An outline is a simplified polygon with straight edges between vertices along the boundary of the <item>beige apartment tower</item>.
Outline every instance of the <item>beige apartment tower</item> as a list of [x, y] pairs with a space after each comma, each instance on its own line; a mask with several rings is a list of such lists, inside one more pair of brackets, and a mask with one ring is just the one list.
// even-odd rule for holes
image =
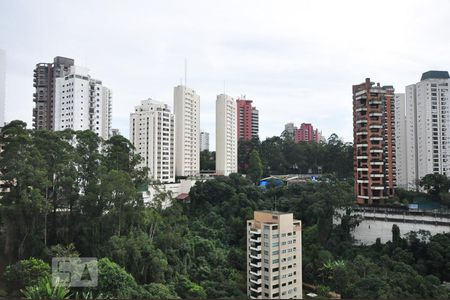
[[255, 211], [253, 220], [247, 221], [247, 295], [252, 299], [302, 299], [302, 259], [301, 236], [301, 221], [293, 219], [293, 213], [286, 213], [275, 211]]
[[175, 122], [176, 126], [175, 130], [176, 168], [176, 176], [197, 176], [200, 172], [200, 96], [192, 89], [182, 85], [174, 87], [174, 106]]

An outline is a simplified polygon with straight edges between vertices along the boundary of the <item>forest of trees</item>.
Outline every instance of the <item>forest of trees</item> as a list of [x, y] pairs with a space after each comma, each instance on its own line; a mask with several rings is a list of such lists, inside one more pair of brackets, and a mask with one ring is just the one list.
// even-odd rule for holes
[[263, 175], [266, 176], [273, 174], [295, 174], [320, 173], [333, 174], [340, 178], [353, 177], [353, 146], [349, 143], [344, 143], [337, 135], [333, 134], [329, 138], [326, 143], [308, 142], [295, 143], [289, 136], [285, 135], [268, 138], [261, 142], [257, 138], [250, 141], [240, 140], [238, 148], [238, 164], [240, 173], [245, 174], [250, 166], [250, 155], [254, 149], [260, 156], [263, 168]]
[[[431, 237], [426, 231], [405, 235], [393, 227], [393, 241], [386, 244], [377, 243], [372, 246], [356, 246], [352, 244], [351, 231], [359, 221], [348, 214], [343, 215], [341, 225], [332, 225], [336, 207], [345, 207], [349, 213], [354, 202], [351, 181], [341, 179], [345, 172], [339, 173], [336, 160], [330, 166], [323, 159], [322, 170], [335, 174], [324, 176], [319, 182], [261, 189], [250, 180], [237, 174], [197, 183], [190, 191], [190, 203], [180, 203], [174, 200], [172, 206], [163, 210], [160, 205], [150, 206], [144, 203], [138, 189], [148, 182], [144, 170], [135, 170], [138, 161], [128, 140], [118, 135], [104, 142], [90, 131], [76, 132], [70, 131], [56, 132], [28, 130], [23, 122], [13, 121], [3, 128], [0, 141], [4, 146], [0, 161], [1, 178], [9, 190], [2, 193], [0, 201], [0, 268], [1, 274], [0, 297], [59, 298], [246, 298], [246, 220], [253, 218], [253, 210], [274, 209], [292, 212], [303, 224], [303, 277], [305, 282], [316, 285], [321, 295], [332, 289], [346, 298], [448, 298], [448, 293], [440, 283], [450, 280], [450, 234], [441, 234]], [[97, 257], [99, 261], [99, 281], [97, 288], [72, 288], [58, 287], [48, 290], [51, 258], [61, 256]], [[279, 146], [280, 141], [274, 141], [270, 145], [260, 146], [262, 160]], [[271, 168], [287, 168], [292, 161], [277, 155], [283, 163], [271, 162]], [[330, 141], [322, 147], [335, 147], [337, 142]]]

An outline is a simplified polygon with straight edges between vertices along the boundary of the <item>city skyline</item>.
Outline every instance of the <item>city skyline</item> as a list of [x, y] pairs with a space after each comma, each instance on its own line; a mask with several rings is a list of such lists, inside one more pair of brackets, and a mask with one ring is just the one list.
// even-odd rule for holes
[[[327, 138], [333, 131], [348, 142], [352, 141], [350, 86], [361, 78], [370, 77], [393, 84], [397, 92], [402, 92], [405, 86], [419, 80], [420, 74], [427, 70], [449, 70], [450, 60], [443, 53], [449, 42], [428, 34], [448, 25], [445, 13], [448, 2], [441, 2], [439, 12], [423, 2], [402, 2], [390, 3], [388, 12], [382, 4], [376, 6], [354, 2], [339, 3], [327, 2], [328, 10], [323, 11], [321, 3], [305, 2], [299, 3], [287, 2], [283, 5], [261, 1], [254, 12], [254, 2], [215, 5], [201, 1], [188, 3], [170, 1], [162, 4], [139, 2], [132, 6], [125, 3], [96, 1], [90, 4], [92, 13], [85, 13], [83, 1], [70, 4], [71, 13], [78, 17], [67, 19], [68, 3], [47, 0], [46, 13], [53, 18], [38, 18], [35, 12], [41, 12], [41, 4], [25, 1], [0, 3], [0, 48], [5, 49], [7, 56], [6, 120], [21, 119], [32, 125], [32, 70], [37, 62], [44, 62], [58, 55], [74, 58], [80, 66], [87, 66], [94, 71], [92, 76], [102, 79], [114, 92], [113, 107], [113, 127], [128, 135], [128, 111], [149, 95], [171, 105], [173, 87], [184, 80], [184, 59], [188, 60], [187, 85], [202, 95], [201, 127], [212, 134], [210, 138], [215, 141], [214, 110], [215, 96], [225, 88], [225, 92], [235, 98], [244, 93], [251, 99], [256, 99], [261, 121], [260, 139], [281, 134], [286, 120], [305, 120], [319, 126]], [[362, 22], [364, 17], [354, 13], [356, 3], [359, 10], [367, 10], [369, 18], [376, 16], [382, 11], [386, 17], [396, 18], [395, 24], [368, 24], [360, 28], [353, 25]], [[374, 36], [382, 36], [388, 47], [373, 44], [363, 45], [355, 37], [368, 30]], [[245, 27], [236, 21], [245, 17], [248, 23]], [[37, 32], [35, 28], [45, 27], [45, 31]], [[339, 7], [340, 14], [332, 13]], [[220, 16], [224, 22], [215, 22]]]

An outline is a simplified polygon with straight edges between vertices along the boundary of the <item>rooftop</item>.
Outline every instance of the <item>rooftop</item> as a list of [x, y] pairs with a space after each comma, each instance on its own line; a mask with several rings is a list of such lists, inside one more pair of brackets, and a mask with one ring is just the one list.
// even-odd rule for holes
[[275, 215], [279, 215], [292, 214], [292, 212], [284, 212], [269, 210], [259, 210], [261, 211], [256, 211], [258, 212], [269, 213]]
[[422, 74], [421, 81], [428, 79], [449, 79], [450, 77], [448, 71], [441, 71], [431, 70]]

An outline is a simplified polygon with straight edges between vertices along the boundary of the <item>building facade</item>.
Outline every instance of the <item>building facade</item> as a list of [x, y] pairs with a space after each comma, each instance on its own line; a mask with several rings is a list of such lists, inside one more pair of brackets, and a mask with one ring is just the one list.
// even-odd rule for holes
[[201, 131], [200, 134], [200, 151], [203, 151], [208, 150], [209, 152], [209, 133], [204, 131]]
[[443, 174], [448, 176], [450, 172], [450, 112], [449, 91], [450, 77], [448, 71], [429, 71], [422, 74], [420, 82], [406, 86], [405, 107], [406, 118], [399, 120], [406, 129], [406, 143], [400, 145], [399, 152], [406, 154], [406, 167], [402, 168], [401, 176], [406, 178], [407, 189], [418, 189], [418, 183], [425, 175], [433, 173]]
[[298, 128], [293, 124], [295, 123], [289, 123], [285, 124], [284, 134], [285, 134], [290, 137], [291, 137], [293, 141], [295, 137], [295, 132], [296, 132]]
[[259, 138], [259, 112], [256, 108], [252, 106], [252, 100], [239, 99], [236, 100], [237, 108], [237, 134], [238, 140], [250, 140], [253, 138]]
[[130, 114], [130, 140], [134, 146], [136, 153], [140, 155], [142, 159], [141, 166], [149, 168], [149, 177], [156, 181], [163, 183], [175, 182], [175, 117], [168, 105], [151, 99], [141, 101], [140, 105], [135, 107], [135, 112]]
[[407, 170], [407, 161], [406, 142], [407, 138], [406, 113], [406, 109], [405, 94], [397, 93], [394, 95], [395, 103], [395, 146], [396, 180], [396, 186], [402, 188], [406, 189], [408, 187]]
[[197, 176], [200, 172], [200, 98], [195, 91], [185, 86], [179, 85], [174, 88], [174, 109], [176, 129], [175, 128], [176, 170], [176, 176]]
[[255, 211], [253, 220], [247, 220], [247, 294], [250, 299], [302, 299], [302, 253], [301, 230], [301, 221], [293, 219], [293, 213], [284, 213], [276, 211]]
[[216, 105], [216, 173], [219, 175], [223, 175], [227, 176], [231, 173], [237, 173], [237, 137], [236, 133], [237, 129], [236, 115], [236, 104], [233, 98], [225, 94], [221, 94], [217, 96]]
[[5, 122], [5, 105], [6, 93], [5, 89], [6, 73], [6, 55], [4, 50], [0, 49], [0, 128], [4, 126]]
[[353, 117], [354, 139], [354, 174], [355, 184], [354, 188], [358, 204], [379, 204], [384, 203], [384, 199], [393, 195], [396, 184], [395, 157], [395, 122], [394, 118], [395, 114], [394, 89], [392, 86], [384, 86], [376, 85], [367, 78], [364, 83], [353, 86]]
[[66, 76], [70, 71], [70, 67], [75, 65], [73, 59], [58, 56], [54, 58], [54, 63], [39, 63], [34, 70], [34, 74], [33, 85], [35, 89], [33, 96], [33, 101], [35, 102], [35, 106], [33, 109], [33, 129], [43, 129], [52, 130], [54, 129], [55, 89], [55, 79]]
[[54, 79], [54, 87], [53, 100], [54, 104], [53, 115], [53, 130], [58, 131], [68, 129], [77, 130], [91, 130], [104, 139], [108, 139], [111, 135], [112, 95], [111, 91], [103, 85], [101, 81], [91, 78], [88, 73], [88, 69], [76, 66], [71, 66], [65, 76], [60, 76]]

